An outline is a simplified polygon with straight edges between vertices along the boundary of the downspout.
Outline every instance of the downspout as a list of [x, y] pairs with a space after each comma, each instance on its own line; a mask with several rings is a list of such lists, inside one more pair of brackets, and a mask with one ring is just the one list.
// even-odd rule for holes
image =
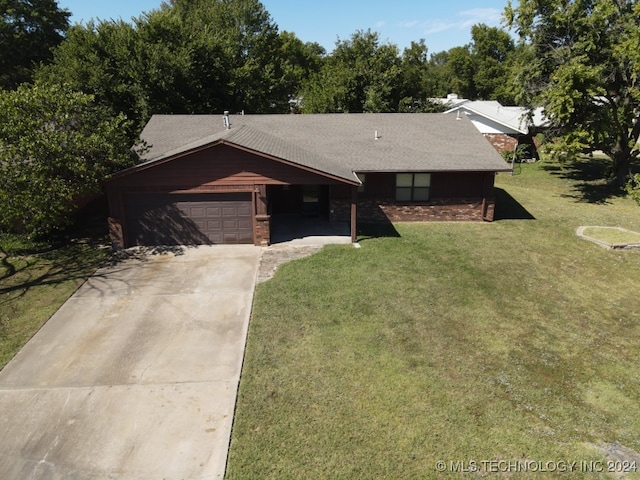
[[356, 243], [357, 233], [357, 186], [352, 186], [351, 199], [351, 214], [350, 218], [351, 238], [351, 242]]
[[487, 184], [488, 176], [485, 172], [485, 175], [483, 181], [483, 189], [482, 196], [483, 194], [482, 207], [482, 217], [483, 221], [492, 221], [487, 218]]

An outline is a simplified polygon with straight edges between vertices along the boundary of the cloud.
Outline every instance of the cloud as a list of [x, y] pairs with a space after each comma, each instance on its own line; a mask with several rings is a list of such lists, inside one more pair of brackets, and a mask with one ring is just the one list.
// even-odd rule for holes
[[447, 22], [439, 20], [427, 22], [426, 28], [424, 32], [426, 34], [431, 34], [440, 32], [455, 28], [459, 26], [459, 22]]
[[493, 8], [476, 8], [458, 12], [457, 17], [466, 17], [466, 19], [459, 23], [464, 26], [463, 28], [479, 23], [485, 23], [491, 26], [495, 26], [499, 24], [501, 20], [502, 12], [501, 10]]
[[376, 21], [375, 27], [377, 28], [381, 28], [385, 26], [386, 24], [386, 22], [384, 21], [378, 21], [377, 23]]
[[[492, 26], [496, 26], [500, 24], [502, 11], [498, 9], [490, 8], [476, 8], [458, 12], [453, 19], [444, 20], [440, 19], [425, 22], [421, 24], [424, 28], [424, 34], [429, 35], [453, 29], [463, 30], [467, 30], [472, 26], [476, 24], [483, 23]], [[416, 21], [412, 22], [407, 22], [402, 25], [407, 28], [416, 26], [419, 22]]]
[[398, 25], [402, 28], [410, 29], [415, 27], [421, 23], [415, 20], [413, 21], [402, 22]]

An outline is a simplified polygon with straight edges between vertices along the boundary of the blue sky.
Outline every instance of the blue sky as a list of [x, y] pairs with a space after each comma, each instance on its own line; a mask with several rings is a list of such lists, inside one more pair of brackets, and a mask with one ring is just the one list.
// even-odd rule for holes
[[[490, 26], [500, 26], [501, 15], [508, 0], [284, 0], [262, 0], [263, 4], [281, 30], [293, 31], [304, 42], [317, 42], [330, 52], [334, 47], [337, 39], [347, 39], [357, 30], [370, 29], [380, 34], [381, 41], [394, 43], [402, 49], [409, 46], [411, 42], [424, 38], [431, 54], [469, 43], [471, 26], [477, 23], [484, 23]], [[68, 9], [72, 14], [71, 22], [83, 22], [95, 17], [104, 20], [121, 18], [127, 20], [161, 6], [162, 0], [114, 0], [106, 1], [84, 0], [58, 0], [59, 7]]]

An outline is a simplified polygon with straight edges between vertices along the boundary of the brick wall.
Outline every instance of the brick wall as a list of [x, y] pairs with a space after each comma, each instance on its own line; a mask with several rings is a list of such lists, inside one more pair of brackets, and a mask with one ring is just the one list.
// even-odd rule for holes
[[358, 204], [358, 221], [382, 221], [401, 222], [446, 221], [492, 221], [494, 217], [495, 202], [492, 198], [484, 201], [478, 198], [468, 199], [462, 198], [458, 199], [434, 199], [424, 204], [404, 204], [391, 201], [360, 200]]
[[484, 134], [485, 137], [492, 145], [498, 152], [506, 151], [513, 151], [517, 147], [518, 143], [518, 139], [516, 135], [512, 135], [506, 134], [500, 133], [502, 134]]
[[270, 225], [271, 217], [268, 215], [256, 215], [255, 220], [256, 221], [255, 232], [254, 244], [257, 246], [268, 246], [270, 243]]
[[330, 211], [329, 218], [330, 222], [350, 222], [351, 216], [351, 201], [344, 199], [330, 199]]
[[112, 243], [112, 247], [115, 249], [124, 248], [124, 238], [122, 226], [121, 221], [112, 217], [108, 217], [108, 230], [110, 239]]

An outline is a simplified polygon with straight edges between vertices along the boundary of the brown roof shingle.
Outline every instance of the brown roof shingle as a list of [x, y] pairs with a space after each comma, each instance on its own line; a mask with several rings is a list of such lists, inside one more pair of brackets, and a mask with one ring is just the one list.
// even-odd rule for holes
[[353, 172], [442, 171], [508, 171], [508, 165], [467, 119], [443, 114], [319, 114], [315, 115], [234, 115], [230, 117], [231, 129], [225, 129], [222, 115], [154, 115], [140, 135], [151, 147], [143, 159], [149, 162], [165, 159], [195, 148], [219, 141], [237, 145], [353, 181]]

